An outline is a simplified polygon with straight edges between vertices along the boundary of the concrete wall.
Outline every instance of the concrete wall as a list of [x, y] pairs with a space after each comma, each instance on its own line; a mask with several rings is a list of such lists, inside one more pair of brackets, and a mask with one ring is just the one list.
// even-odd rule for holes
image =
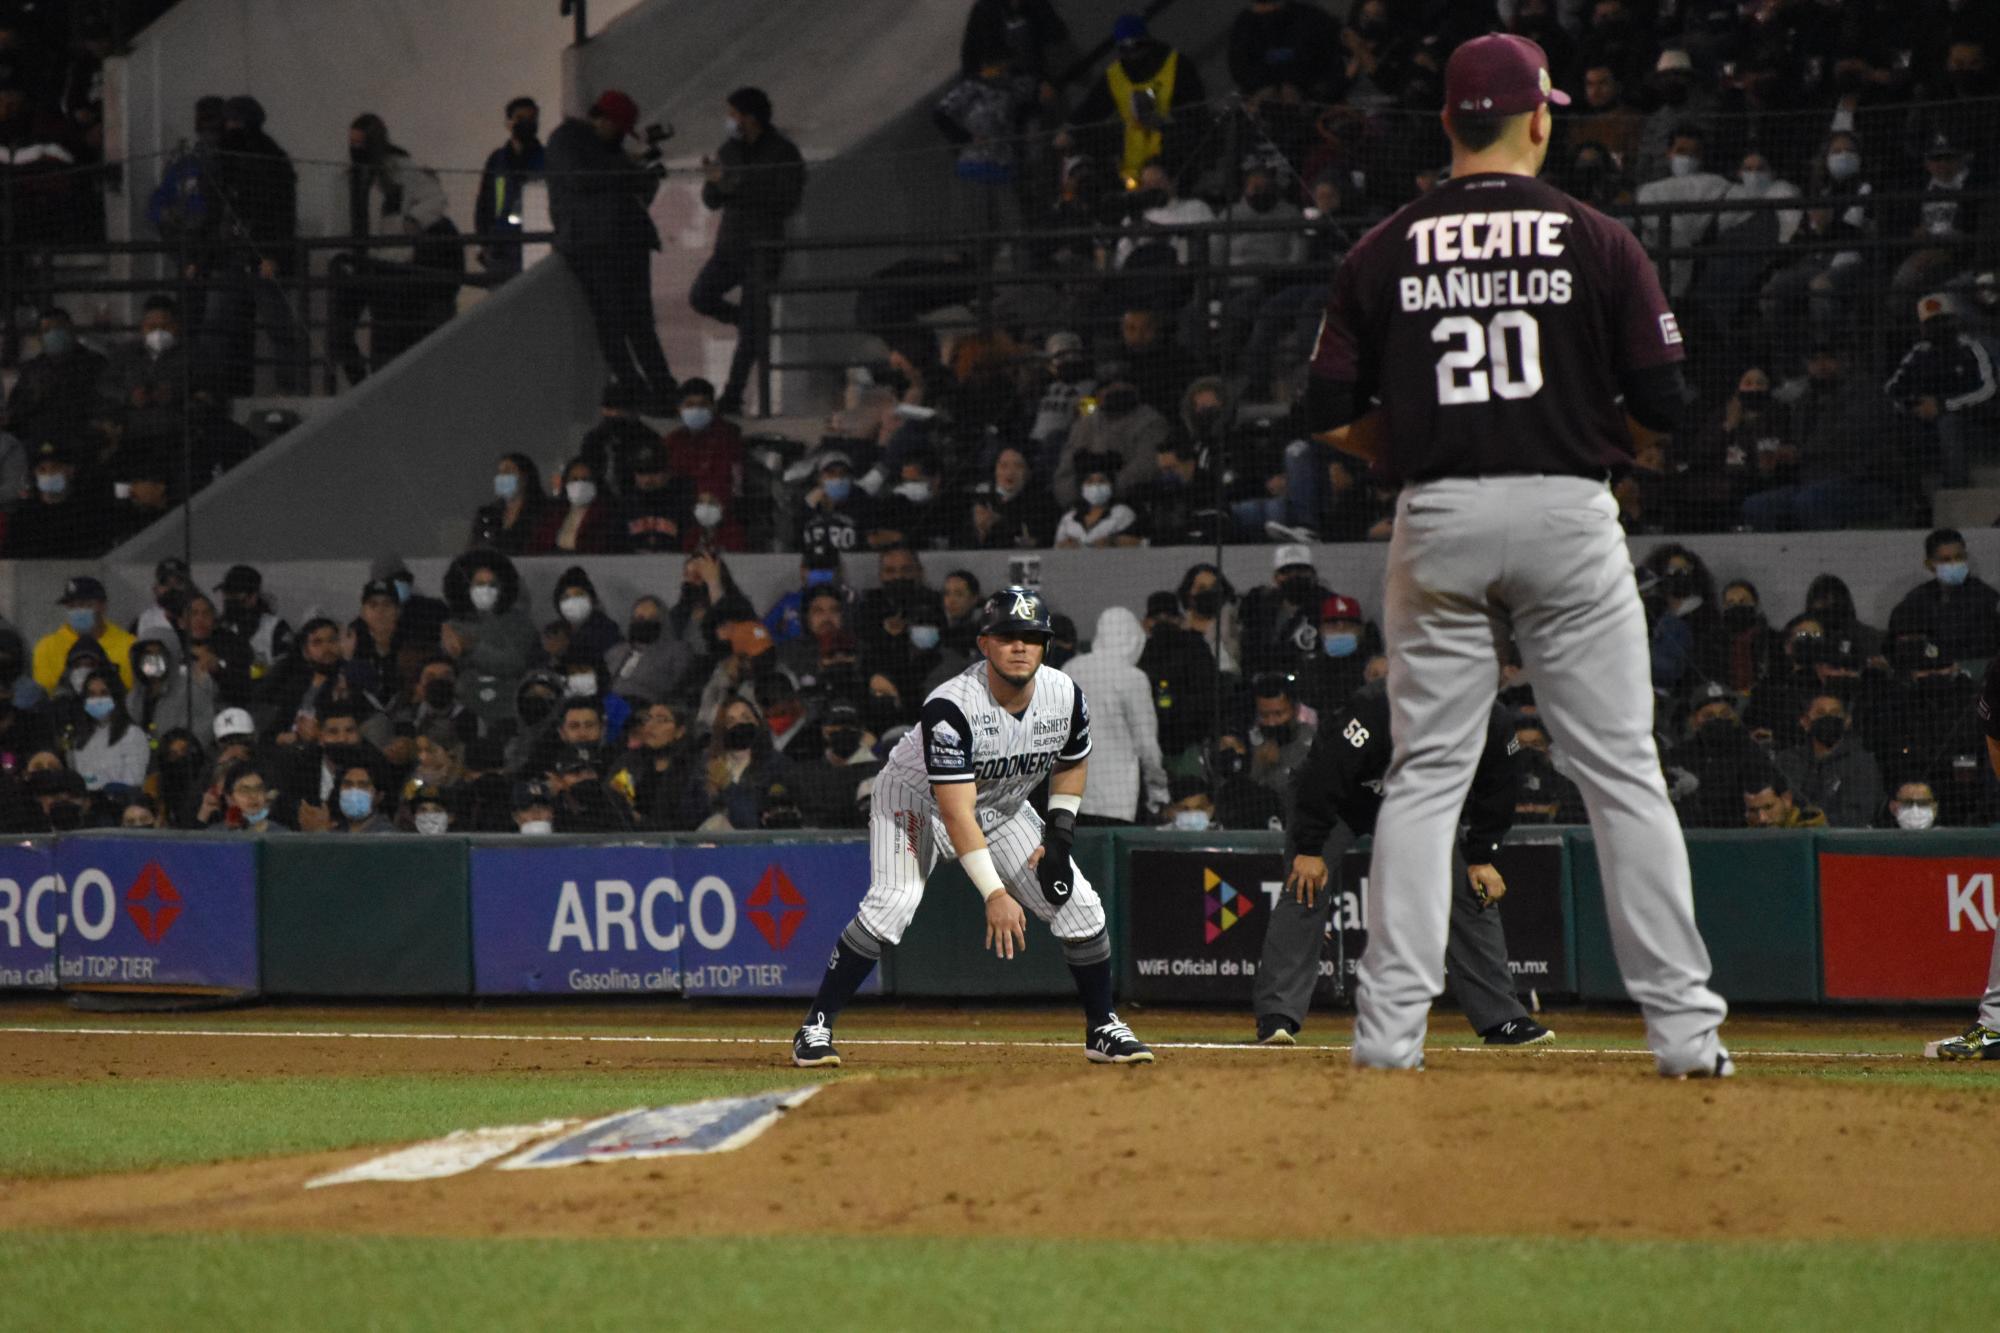
[[[1748, 576], [1759, 585], [1770, 618], [1778, 622], [1802, 608], [1807, 586], [1818, 573], [1834, 572], [1848, 581], [1864, 621], [1881, 627], [1901, 596], [1928, 576], [1922, 565], [1922, 533], [1869, 531], [1788, 536], [1718, 535], [1689, 539], [1719, 580]], [[1213, 555], [1207, 548], [1170, 547], [1038, 552], [1044, 589], [1056, 609], [1075, 618], [1085, 636], [1107, 605], [1142, 608], [1148, 591], [1173, 587], [1186, 567]], [[313, 561], [257, 560], [284, 613], [295, 621], [319, 608], [351, 616], [367, 574], [368, 559]], [[32, 637], [52, 630], [60, 617], [54, 601], [72, 568], [53, 564], [0, 563], [0, 611]], [[620, 617], [638, 594], [678, 597], [681, 562], [677, 557], [585, 558], [601, 593]], [[1359, 599], [1371, 619], [1379, 615], [1387, 548], [1379, 543], [1316, 546], [1316, 565], [1328, 584]], [[787, 555], [731, 556], [731, 572], [761, 609], [797, 582], [796, 562]], [[150, 598], [151, 556], [141, 562], [122, 552], [99, 571], [108, 581], [116, 619], [129, 622]], [[952, 568], [969, 567], [989, 589], [1007, 581], [1008, 554], [933, 552], [923, 558], [934, 585]], [[551, 618], [554, 581], [571, 560], [542, 557], [519, 562], [538, 618]], [[1271, 546], [1226, 547], [1223, 568], [1240, 589], [1270, 578]], [[1967, 532], [1974, 570], [1991, 581], [2000, 573], [2000, 529]], [[468, 513], [484, 478], [465, 478], [438, 499], [440, 514]], [[196, 573], [203, 584], [214, 584], [238, 553], [197, 549]], [[410, 560], [425, 589], [436, 591], [448, 559], [441, 556]], [[850, 566], [849, 579], [864, 587], [875, 584], [874, 560], [865, 557]], [[1635, 560], [1662, 541], [1647, 537], [1631, 543]], [[397, 548], [394, 539], [369, 553]]]
[[[560, 258], [532, 268], [441, 328], [411, 352], [345, 395], [336, 407], [297, 427], [196, 495], [191, 508], [196, 560], [268, 562], [367, 557], [397, 548], [414, 557], [462, 550], [474, 507], [490, 498], [493, 465], [499, 454], [518, 450], [554, 466], [581, 424], [595, 417], [603, 369], [582, 291]], [[156, 524], [112, 554], [110, 561], [149, 564], [184, 547], [179, 515]]]

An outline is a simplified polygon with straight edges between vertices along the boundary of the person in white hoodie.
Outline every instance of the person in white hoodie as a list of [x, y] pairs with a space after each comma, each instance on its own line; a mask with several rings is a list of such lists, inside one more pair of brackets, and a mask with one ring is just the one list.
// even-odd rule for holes
[[1090, 651], [1071, 659], [1063, 668], [1091, 700], [1092, 771], [1079, 814], [1079, 822], [1130, 823], [1142, 815], [1141, 798], [1143, 788], [1145, 811], [1167, 804], [1169, 782], [1162, 762], [1151, 682], [1137, 664], [1146, 640], [1139, 620], [1128, 608], [1113, 606], [1100, 613]]

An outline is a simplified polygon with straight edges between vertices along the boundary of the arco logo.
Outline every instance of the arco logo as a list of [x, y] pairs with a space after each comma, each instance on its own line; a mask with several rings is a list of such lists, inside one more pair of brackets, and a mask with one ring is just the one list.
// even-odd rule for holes
[[149, 945], [158, 946], [183, 911], [182, 899], [176, 887], [157, 861], [148, 861], [125, 895], [125, 910]]
[[745, 902], [746, 914], [771, 949], [785, 950], [807, 915], [805, 900], [782, 867], [774, 863], [768, 867]]

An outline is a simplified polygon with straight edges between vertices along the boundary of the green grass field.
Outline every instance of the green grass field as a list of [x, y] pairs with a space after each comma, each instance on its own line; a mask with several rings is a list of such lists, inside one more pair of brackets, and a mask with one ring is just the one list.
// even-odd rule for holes
[[1994, 1327], [1992, 1295], [1974, 1275], [1988, 1269], [1994, 1247], [1950, 1244], [1718, 1245], [1489, 1240], [1343, 1244], [961, 1242], [819, 1238], [662, 1242], [470, 1241], [269, 1237], [0, 1236], [7, 1326], [178, 1327], [412, 1330], [578, 1328], [1086, 1330], [1270, 1328], [1611, 1330], [1974, 1330]]

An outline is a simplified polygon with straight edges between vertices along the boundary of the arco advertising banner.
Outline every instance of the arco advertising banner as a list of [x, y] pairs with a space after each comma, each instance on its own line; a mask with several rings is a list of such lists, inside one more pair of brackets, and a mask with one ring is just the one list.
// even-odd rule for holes
[[218, 838], [209, 841], [82, 834], [61, 839], [52, 855], [58, 909], [63, 919], [57, 947], [61, 985], [67, 989], [256, 992], [260, 981], [257, 848], [252, 841]]
[[60, 931], [67, 926], [67, 891], [54, 874], [52, 847], [21, 841], [0, 844], [0, 989], [53, 989], [58, 984], [57, 945]]
[[[836, 940], [867, 890], [867, 848], [858, 843], [676, 847], [578, 845], [473, 847], [470, 865], [474, 990], [482, 994], [684, 994], [690, 996], [809, 996], [816, 990]], [[879, 968], [863, 992], [880, 993]]]

